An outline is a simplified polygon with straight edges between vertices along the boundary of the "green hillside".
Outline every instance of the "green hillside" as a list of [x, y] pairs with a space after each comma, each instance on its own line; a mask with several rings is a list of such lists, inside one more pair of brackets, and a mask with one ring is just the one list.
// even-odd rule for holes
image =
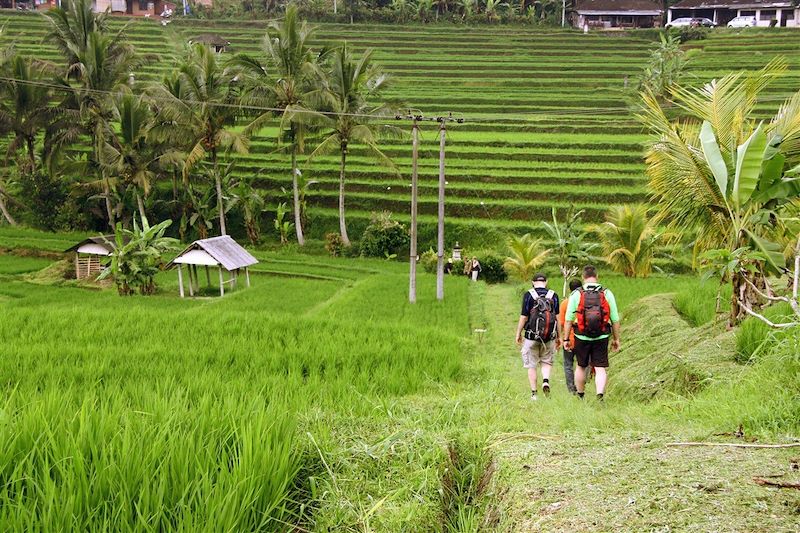
[[[431, 116], [449, 112], [466, 118], [466, 124], [451, 126], [447, 162], [449, 239], [496, 241], [493, 231], [528, 230], [554, 207], [574, 204], [587, 209], [587, 220], [597, 220], [608, 204], [642, 201], [646, 196], [641, 153], [645, 137], [629, 108], [637, 78], [653, 43], [650, 35], [633, 32], [588, 34], [518, 27], [415, 26], [322, 24], [317, 35], [318, 45], [346, 40], [357, 49], [375, 48], [375, 57], [395, 79], [390, 96]], [[691, 81], [697, 84], [736, 69], [761, 67], [775, 55], [785, 55], [791, 66], [790, 74], [773, 85], [761, 105], [766, 115], [773, 113], [779, 102], [800, 85], [800, 32], [777, 30], [737, 33], [718, 30], [704, 40], [689, 42]], [[348, 170], [348, 218], [356, 229], [365, 222], [371, 211], [386, 209], [405, 219], [409, 204], [410, 142], [406, 139], [383, 143], [402, 173], [399, 177], [376, 165], [374, 159], [356, 146], [351, 152]], [[142, 53], [153, 57], [135, 76], [136, 81], [154, 80], [172, 67], [168, 51], [175, 43], [199, 33], [215, 32], [231, 42], [231, 52], [255, 52], [264, 33], [264, 23], [241, 22], [175, 21], [166, 27], [151, 19], [125, 20], [113, 20], [113, 25], [130, 24], [128, 35]], [[250, 155], [242, 157], [236, 172], [252, 175], [258, 172], [273, 204], [286, 198], [280, 188], [289, 184], [288, 156], [275, 151], [275, 130], [267, 129], [252, 142]], [[331, 155], [301, 166], [305, 175], [320, 182], [311, 193], [312, 236], [335, 228], [339, 156]], [[436, 123], [422, 125], [421, 204], [423, 240], [431, 239], [435, 213], [438, 145]], [[37, 58], [60, 61], [55, 49], [43, 40], [45, 25], [40, 15], [8, 13], [2, 46], [14, 41], [20, 51]]]

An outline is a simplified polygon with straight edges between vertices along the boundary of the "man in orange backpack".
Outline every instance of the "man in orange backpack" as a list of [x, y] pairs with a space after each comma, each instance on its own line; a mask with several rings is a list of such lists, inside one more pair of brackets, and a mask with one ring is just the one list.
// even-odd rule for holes
[[595, 380], [598, 400], [603, 401], [607, 378], [609, 339], [612, 335], [611, 348], [614, 352], [620, 349], [620, 320], [615, 298], [612, 292], [599, 284], [595, 267], [589, 265], [583, 268], [583, 287], [571, 294], [567, 307], [563, 337], [569, 342], [574, 322], [575, 334], [574, 346], [569, 346], [575, 353], [578, 366], [575, 372], [575, 383], [578, 397], [583, 400], [587, 367], [594, 366], [596, 373]]
[[[573, 327], [569, 338], [561, 338], [563, 348], [563, 365], [564, 369], [566, 386], [571, 394], [576, 394], [575, 380], [574, 375], [574, 362], [575, 356], [571, 346], [573, 346], [575, 338], [574, 334], [575, 328]], [[561, 302], [558, 319], [559, 323], [559, 332], [563, 335], [565, 332], [565, 320], [569, 297]], [[569, 283], [570, 294], [582, 287], [582, 282], [577, 279], [572, 279]]]

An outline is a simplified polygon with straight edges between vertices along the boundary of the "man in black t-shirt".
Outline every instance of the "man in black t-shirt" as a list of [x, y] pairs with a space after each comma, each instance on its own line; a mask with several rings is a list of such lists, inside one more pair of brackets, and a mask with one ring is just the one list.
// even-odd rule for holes
[[[523, 367], [527, 369], [531, 390], [531, 400], [537, 400], [537, 366], [541, 365], [543, 381], [542, 390], [545, 396], [549, 395], [550, 389], [549, 378], [555, 353], [560, 346], [560, 340], [557, 330], [557, 318], [559, 307], [559, 301], [557, 293], [547, 288], [547, 277], [541, 273], [537, 273], [533, 279], [533, 289], [524, 293], [522, 307], [516, 333], [515, 341], [521, 348]], [[536, 339], [529, 323], [533, 309], [536, 305], [546, 306], [550, 313], [554, 313], [552, 330], [548, 332], [548, 337], [544, 339]], [[533, 296], [534, 291], [538, 297]]]

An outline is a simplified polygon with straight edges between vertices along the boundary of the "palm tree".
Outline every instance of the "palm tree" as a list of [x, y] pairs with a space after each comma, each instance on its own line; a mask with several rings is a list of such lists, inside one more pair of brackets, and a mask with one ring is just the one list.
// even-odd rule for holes
[[550, 251], [542, 248], [542, 240], [535, 238], [529, 234], [525, 234], [519, 237], [511, 236], [507, 242], [509, 253], [504, 262], [503, 267], [510, 276], [515, 277], [522, 282], [527, 282], [531, 280], [536, 271], [545, 261]]
[[140, 95], [135, 95], [125, 87], [112, 101], [110, 119], [98, 153], [98, 162], [101, 168], [110, 175], [118, 178], [121, 183], [133, 188], [140, 218], [145, 220], [146, 216], [143, 198], [149, 197], [159, 157], [156, 149], [156, 145], [149, 137], [149, 132], [153, 125], [153, 115], [148, 102]]
[[694, 246], [695, 255], [721, 248], [731, 253], [744, 248], [757, 252], [763, 258], [750, 269], [743, 268], [731, 277], [733, 292], [730, 326], [736, 324], [759, 299], [747, 288], [755, 282], [762, 283], [768, 270], [778, 272], [785, 267], [785, 261], [773, 234], [778, 227], [782, 208], [800, 194], [800, 183], [787, 177], [798, 168], [791, 169], [800, 159], [800, 91], [787, 100], [768, 124], [757, 123], [753, 116], [759, 95], [772, 81], [786, 71], [786, 61], [778, 58], [756, 73], [733, 73], [698, 89], [672, 88], [671, 95], [673, 102], [693, 119], [674, 124], [667, 118], [656, 97], [649, 93], [643, 95], [644, 107], [639, 117], [655, 136], [646, 157], [649, 186], [658, 210], [658, 219], [680, 234], [697, 234]]
[[235, 56], [230, 63], [240, 71], [240, 79], [246, 90], [245, 103], [281, 110], [263, 112], [244, 129], [247, 134], [255, 133], [278, 115], [280, 116], [279, 142], [287, 142], [291, 157], [293, 207], [297, 240], [301, 246], [305, 242], [301, 217], [298, 179], [297, 154], [303, 152], [305, 135], [308, 126], [320, 120], [320, 116], [309, 108], [310, 93], [316, 90], [315, 82], [320, 79], [318, 63], [327, 52], [324, 48], [316, 57], [310, 47], [310, 41], [315, 30], [299, 19], [296, 5], [292, 4], [287, 9], [282, 22], [270, 22], [261, 47], [263, 58], [242, 54]]
[[253, 186], [252, 179], [239, 179], [230, 184], [229, 195], [229, 199], [227, 210], [236, 208], [240, 209], [245, 226], [246, 231], [251, 244], [255, 245], [259, 243], [261, 230], [260, 223], [261, 214], [265, 211], [265, 200], [263, 194]]
[[606, 214], [606, 221], [596, 228], [602, 244], [605, 259], [615, 272], [621, 273], [628, 277], [646, 277], [652, 272], [652, 261], [656, 247], [661, 237], [653, 221], [649, 218], [647, 206], [642, 204], [636, 205], [611, 206]]
[[80, 61], [79, 56], [88, 46], [91, 33], [104, 33], [108, 32], [107, 13], [97, 13], [92, 8], [92, 2], [88, 0], [70, 0], [61, 2], [60, 6], [46, 11], [44, 16], [49, 26], [49, 30], [44, 41], [55, 46], [70, 66]]
[[0, 82], [0, 93], [3, 97], [0, 101], [0, 135], [12, 134], [13, 138], [8, 144], [6, 152], [6, 163], [21, 149], [25, 149], [26, 159], [17, 164], [23, 174], [32, 174], [36, 169], [36, 153], [35, 146], [37, 135], [46, 129], [53, 119], [54, 111], [50, 104], [52, 94], [50, 88], [45, 84], [47, 73], [45, 68], [22, 56], [17, 55], [12, 58], [7, 66], [9, 70], [7, 80]]
[[[45, 143], [45, 150], [50, 158], [64, 146], [78, 140], [82, 134], [91, 138], [91, 152], [87, 161], [88, 173], [94, 174], [99, 171], [98, 154], [109, 115], [109, 93], [128, 80], [131, 72], [141, 63], [133, 47], [126, 39], [124, 27], [115, 33], [108, 33], [105, 14], [95, 14], [88, 0], [73, 0], [62, 3], [62, 7], [51, 9], [44, 15], [51, 28], [45, 40], [54, 44], [65, 58], [67, 67], [64, 78], [58, 81], [63, 87], [66, 97], [57, 108], [61, 116], [50, 126]], [[109, 225], [114, 228], [114, 214], [110, 199], [112, 195], [108, 176], [101, 176]]]
[[238, 95], [233, 80], [234, 76], [224, 69], [214, 52], [209, 47], [197, 42], [186, 49], [186, 54], [178, 69], [180, 81], [170, 80], [154, 87], [151, 92], [161, 102], [159, 107], [160, 121], [176, 125], [189, 142], [183, 165], [184, 181], [188, 180], [191, 171], [199, 162], [208, 157], [213, 168], [217, 200], [217, 208], [221, 234], [227, 234], [225, 220], [225, 205], [218, 163], [219, 152], [247, 153], [249, 146], [247, 134], [236, 132], [233, 128], [237, 116], [240, 112]]
[[[8, 135], [12, 136], [6, 148], [5, 167], [12, 157], [17, 159], [17, 168], [20, 174], [30, 176], [36, 171], [36, 150], [35, 145], [37, 136], [48, 127], [54, 115], [54, 110], [50, 105], [51, 93], [50, 88], [40, 83], [46, 80], [46, 69], [23, 56], [17, 55], [12, 51], [7, 56], [2, 58], [2, 70], [5, 74], [7, 80], [0, 82], [0, 133], [3, 137]], [[4, 197], [11, 198], [5, 187], [0, 187], [0, 212], [10, 225], [16, 225], [16, 221], [8, 210]], [[25, 156], [17, 158], [20, 149], [24, 150]]]
[[587, 263], [592, 260], [592, 252], [598, 247], [597, 243], [588, 242], [587, 233], [581, 222], [583, 210], [574, 211], [572, 205], [567, 212], [564, 222], [558, 222], [556, 207], [552, 208], [552, 223], [545, 222], [541, 223], [553, 241], [552, 253], [556, 254], [563, 280], [563, 296], [567, 295], [568, 282], [569, 278], [574, 277], [578, 272], [578, 265]]
[[345, 216], [345, 184], [348, 147], [353, 143], [363, 144], [384, 164], [394, 168], [393, 162], [379, 149], [376, 143], [379, 136], [400, 135], [398, 128], [376, 124], [370, 118], [379, 115], [388, 115], [390, 110], [387, 104], [380, 103], [380, 99], [388, 84], [388, 76], [381, 72], [380, 68], [372, 62], [372, 51], [368, 50], [356, 61], [345, 43], [335, 51], [330, 69], [326, 74], [323, 87], [319, 94], [321, 108], [332, 113], [324, 115], [324, 122], [330, 129], [328, 134], [310, 156], [309, 160], [320, 154], [336, 150], [340, 151], [339, 215], [340, 235], [345, 246], [351, 245], [347, 232]]

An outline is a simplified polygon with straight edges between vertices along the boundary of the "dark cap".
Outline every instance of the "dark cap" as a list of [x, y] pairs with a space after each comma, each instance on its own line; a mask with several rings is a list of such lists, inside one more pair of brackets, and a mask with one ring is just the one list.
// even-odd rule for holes
[[539, 272], [534, 275], [532, 281], [536, 282], [537, 281], [547, 281], [547, 276], [543, 273]]

